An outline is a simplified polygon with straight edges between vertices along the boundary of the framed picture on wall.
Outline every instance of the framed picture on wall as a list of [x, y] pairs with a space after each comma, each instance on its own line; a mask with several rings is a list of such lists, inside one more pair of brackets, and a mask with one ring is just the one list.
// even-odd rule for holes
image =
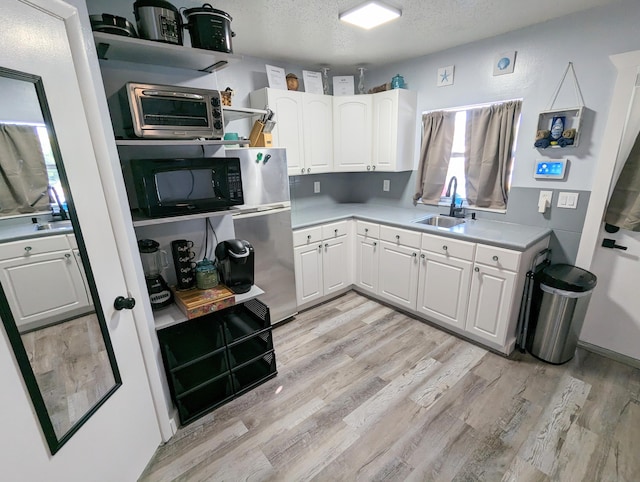
[[493, 67], [493, 75], [495, 76], [499, 75], [510, 74], [514, 72], [515, 63], [516, 55], [516, 51], [510, 51], [508, 52], [503, 52], [497, 55], [494, 60]]

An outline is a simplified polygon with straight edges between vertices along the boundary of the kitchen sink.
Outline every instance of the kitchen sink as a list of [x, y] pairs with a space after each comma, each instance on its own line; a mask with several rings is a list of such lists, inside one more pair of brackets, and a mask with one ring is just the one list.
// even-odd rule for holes
[[436, 215], [425, 218], [420, 219], [413, 221], [414, 223], [427, 225], [444, 228], [449, 228], [465, 223], [465, 219], [461, 218], [456, 218], [448, 216], [440, 215]]
[[47, 223], [40, 223], [36, 225], [36, 230], [39, 231], [46, 230], [69, 229], [72, 227], [70, 219], [63, 221], [55, 221]]

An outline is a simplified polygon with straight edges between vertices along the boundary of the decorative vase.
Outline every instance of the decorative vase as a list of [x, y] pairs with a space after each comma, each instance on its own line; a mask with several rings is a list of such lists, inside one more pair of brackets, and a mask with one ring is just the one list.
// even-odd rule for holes
[[286, 79], [288, 90], [297, 91], [299, 86], [299, 81], [296, 75], [294, 74], [290, 73], [286, 75]]

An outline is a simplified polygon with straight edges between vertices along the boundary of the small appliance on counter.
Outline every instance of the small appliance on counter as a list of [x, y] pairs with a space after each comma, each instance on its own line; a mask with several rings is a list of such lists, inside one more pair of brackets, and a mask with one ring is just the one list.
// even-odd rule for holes
[[159, 250], [159, 242], [149, 239], [138, 240], [138, 245], [141, 257], [147, 288], [149, 294], [152, 309], [158, 309], [170, 305], [173, 301], [173, 294], [160, 273], [169, 266], [166, 250]]
[[231, 24], [232, 18], [228, 13], [213, 8], [210, 4], [206, 3], [202, 7], [186, 9], [183, 13], [187, 20], [185, 27], [189, 30], [192, 47], [196, 48], [212, 50], [231, 54], [233, 52], [231, 39], [236, 35], [231, 30]]
[[177, 8], [170, 3], [164, 0], [137, 0], [133, 5], [135, 17], [140, 37], [149, 40], [179, 45], [183, 45], [182, 32], [183, 26], [180, 14]]
[[223, 283], [236, 294], [249, 292], [254, 283], [254, 250], [252, 245], [246, 240], [234, 239], [220, 242], [216, 247], [215, 252]]
[[93, 31], [125, 36], [135, 38], [139, 37], [133, 24], [123, 17], [113, 15], [106, 13], [94, 14], [90, 15], [90, 22]]

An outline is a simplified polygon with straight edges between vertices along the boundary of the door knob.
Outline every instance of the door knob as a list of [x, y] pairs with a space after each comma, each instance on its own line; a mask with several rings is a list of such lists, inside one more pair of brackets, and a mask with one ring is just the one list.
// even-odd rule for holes
[[616, 240], [612, 239], [608, 239], [604, 238], [602, 243], [602, 247], [613, 249], [627, 250], [628, 248], [625, 246], [615, 244]]
[[114, 308], [119, 311], [123, 309], [133, 309], [135, 305], [135, 299], [131, 297], [126, 298], [122, 296], [118, 296], [114, 301]]

